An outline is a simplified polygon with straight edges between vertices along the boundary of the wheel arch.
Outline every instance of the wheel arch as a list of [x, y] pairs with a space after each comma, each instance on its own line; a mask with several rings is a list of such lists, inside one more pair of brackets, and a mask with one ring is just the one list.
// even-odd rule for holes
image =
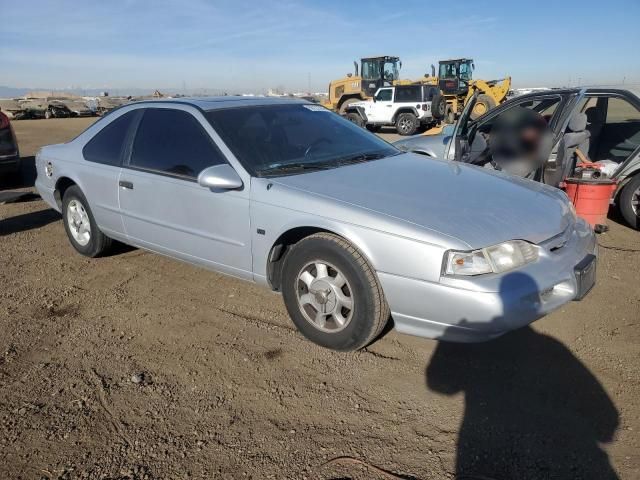
[[353, 113], [358, 114], [363, 121], [363, 122], [368, 123], [368, 118], [363, 107], [361, 106], [348, 106], [345, 110], [345, 115], [349, 113]]
[[270, 288], [275, 291], [280, 291], [282, 276], [282, 269], [285, 260], [292, 247], [297, 243], [305, 238], [318, 233], [327, 233], [335, 235], [350, 243], [355, 248], [365, 257], [371, 266], [375, 269], [370, 253], [362, 241], [360, 241], [354, 233], [345, 228], [338, 225], [326, 225], [316, 224], [314, 225], [306, 225], [290, 226], [283, 230], [272, 244], [269, 250], [267, 260], [266, 271], [267, 281]]
[[60, 176], [56, 181], [54, 189], [54, 198], [58, 207], [62, 210], [62, 200], [67, 189], [72, 186], [79, 184], [71, 178], [67, 176]]
[[402, 107], [397, 109], [392, 118], [392, 122], [395, 123], [396, 121], [398, 116], [403, 113], [410, 113], [416, 116], [416, 118], [419, 118], [419, 114], [416, 108], [414, 107]]

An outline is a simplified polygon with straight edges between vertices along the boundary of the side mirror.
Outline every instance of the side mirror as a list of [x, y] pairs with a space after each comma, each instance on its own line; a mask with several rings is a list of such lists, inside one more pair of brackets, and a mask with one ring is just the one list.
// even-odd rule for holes
[[198, 176], [197, 182], [200, 185], [207, 188], [217, 190], [230, 190], [242, 188], [243, 183], [240, 177], [234, 169], [229, 164], [222, 164], [209, 167], [203, 170]]

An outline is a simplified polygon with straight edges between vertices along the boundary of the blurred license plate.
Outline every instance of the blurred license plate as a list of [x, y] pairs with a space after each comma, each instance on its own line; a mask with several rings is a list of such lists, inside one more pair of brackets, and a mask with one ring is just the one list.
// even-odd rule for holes
[[586, 295], [595, 284], [596, 276], [596, 256], [592, 254], [588, 254], [574, 269], [577, 285], [577, 294], [574, 300], [580, 300], [586, 296]]

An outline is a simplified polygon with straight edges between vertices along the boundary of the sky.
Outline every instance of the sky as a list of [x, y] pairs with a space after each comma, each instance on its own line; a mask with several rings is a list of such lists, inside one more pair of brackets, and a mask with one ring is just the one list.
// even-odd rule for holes
[[113, 89], [145, 88], [187, 93], [207, 89], [236, 93], [264, 91], [269, 88], [283, 88], [289, 91], [326, 91], [330, 80], [353, 71], [353, 60], [372, 55], [396, 55], [402, 59], [401, 78], [418, 78], [440, 59], [456, 57], [475, 58], [475, 78], [493, 79], [512, 75], [515, 87], [611, 84], [640, 84], [640, 0], [503, 1], [355, 0], [107, 0], [0, 0], [0, 85], [54, 89], [76, 88]]

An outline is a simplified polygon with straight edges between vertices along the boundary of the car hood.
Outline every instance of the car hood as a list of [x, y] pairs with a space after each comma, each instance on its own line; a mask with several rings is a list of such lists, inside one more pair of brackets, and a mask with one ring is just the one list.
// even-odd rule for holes
[[[446, 243], [446, 237], [452, 237], [472, 248], [481, 248], [512, 239], [520, 239], [538, 243], [562, 232], [574, 219], [565, 195], [560, 191], [539, 183], [460, 163], [425, 158], [419, 155], [407, 153], [369, 162], [328, 170], [268, 179], [273, 183], [298, 190], [304, 193], [376, 214], [412, 225], [420, 230], [427, 230]], [[353, 218], [336, 218], [342, 221], [353, 222]], [[385, 225], [393, 225], [393, 222], [380, 222]], [[304, 209], [304, 201], [298, 208]]]

